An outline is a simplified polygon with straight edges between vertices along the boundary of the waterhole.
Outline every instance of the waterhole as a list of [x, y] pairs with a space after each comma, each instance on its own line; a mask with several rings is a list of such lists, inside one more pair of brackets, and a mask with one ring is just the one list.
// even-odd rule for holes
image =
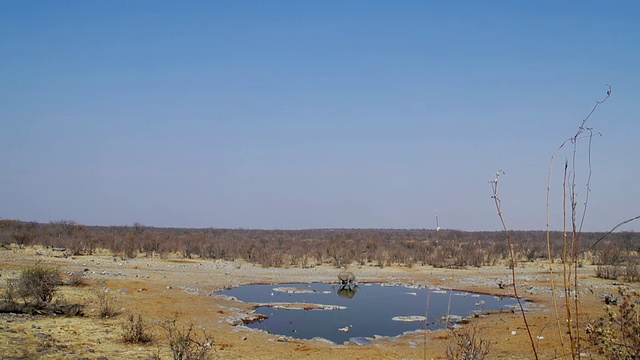
[[[479, 313], [511, 309], [517, 306], [517, 299], [434, 288], [421, 288], [387, 284], [370, 283], [347, 287], [320, 283], [307, 284], [248, 285], [217, 293], [234, 297], [240, 301], [259, 304], [255, 312], [268, 317], [262, 320], [247, 324], [248, 327], [301, 339], [324, 338], [337, 343], [344, 343], [353, 338], [383, 336], [393, 337], [411, 331], [424, 329], [437, 330]], [[326, 310], [317, 310], [321, 304]]]

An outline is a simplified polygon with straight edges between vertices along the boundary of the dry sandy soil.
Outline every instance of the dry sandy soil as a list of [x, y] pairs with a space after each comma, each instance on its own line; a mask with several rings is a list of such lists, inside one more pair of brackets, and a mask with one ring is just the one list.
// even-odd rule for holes
[[[161, 323], [176, 318], [179, 328], [193, 324], [199, 337], [203, 330], [214, 339], [214, 357], [222, 359], [445, 359], [446, 349], [453, 343], [450, 331], [422, 332], [392, 338], [372, 339], [372, 345], [365, 346], [333, 344], [317, 340], [302, 340], [287, 338], [230, 324], [227, 320], [252, 310], [251, 305], [211, 295], [225, 287], [256, 283], [315, 282], [333, 282], [339, 270], [329, 264], [307, 269], [294, 268], [286, 269], [263, 268], [246, 263], [202, 260], [164, 259], [143, 257], [125, 260], [106, 254], [62, 258], [59, 252], [41, 248], [0, 250], [0, 280], [19, 277], [20, 269], [38, 262], [58, 266], [62, 272], [82, 272], [88, 285], [83, 287], [62, 286], [59, 293], [68, 303], [85, 303], [85, 317], [39, 316], [4, 314], [0, 315], [0, 359], [127, 359], [172, 358]], [[439, 269], [428, 267], [395, 267], [353, 266], [353, 270], [360, 282], [398, 282], [427, 285], [499, 295], [512, 295], [513, 288], [500, 289], [498, 283], [511, 283], [511, 271], [505, 267], [487, 267], [464, 270]], [[526, 263], [516, 269], [520, 295], [535, 303], [527, 317], [541, 360], [561, 357], [562, 350], [551, 296], [548, 263]], [[473, 320], [466, 327], [477, 326], [479, 336], [491, 342], [490, 359], [519, 359], [534, 358], [521, 313], [497, 313]], [[579, 272], [582, 324], [603, 315], [603, 295], [609, 293], [617, 294], [617, 287], [613, 282], [594, 278], [594, 268], [585, 265]], [[140, 314], [156, 339], [151, 343], [143, 345], [126, 344], [121, 340], [122, 326], [129, 314]], [[97, 294], [106, 288], [115, 300], [115, 307], [119, 315], [106, 319], [98, 317], [99, 305]], [[563, 334], [564, 342], [568, 342], [567, 334]], [[559, 298], [559, 306], [565, 303]]]

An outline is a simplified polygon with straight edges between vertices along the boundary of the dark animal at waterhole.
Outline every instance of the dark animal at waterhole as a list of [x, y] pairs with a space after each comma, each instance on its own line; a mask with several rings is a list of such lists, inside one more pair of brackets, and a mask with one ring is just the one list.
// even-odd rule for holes
[[341, 285], [349, 285], [354, 284], [356, 280], [355, 276], [352, 272], [348, 271], [342, 271], [338, 276], [339, 282], [340, 280]]

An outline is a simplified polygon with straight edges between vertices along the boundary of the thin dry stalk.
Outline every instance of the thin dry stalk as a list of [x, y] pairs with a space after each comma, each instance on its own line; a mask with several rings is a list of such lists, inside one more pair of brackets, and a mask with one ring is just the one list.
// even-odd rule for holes
[[[547, 210], [547, 225], [546, 234], [548, 257], [551, 286], [553, 305], [556, 318], [556, 326], [562, 351], [564, 354], [564, 339], [559, 314], [555, 282], [555, 278], [553, 270], [553, 264], [554, 262], [551, 238], [550, 221], [550, 196], [553, 162], [555, 157], [565, 144], [563, 143], [552, 156], [550, 162], [548, 179], [547, 190], [547, 200], [546, 204]], [[566, 235], [563, 230], [563, 240], [566, 241]], [[566, 163], [565, 165], [565, 180], [566, 178]]]
[[[446, 317], [445, 328], [448, 329], [449, 327], [449, 322], [451, 318], [451, 314], [450, 314], [452, 298], [453, 291], [450, 290], [449, 292], [449, 296], [447, 308], [447, 313]], [[453, 278], [452, 279], [453, 281]]]
[[[572, 171], [571, 192], [570, 196], [571, 200], [572, 241], [571, 248], [573, 271], [573, 303], [575, 318], [575, 324], [572, 330], [576, 333], [575, 340], [575, 345], [572, 344], [572, 356], [577, 356], [577, 351], [580, 347], [580, 336], [578, 335], [580, 327], [579, 306], [578, 254], [579, 241], [587, 211], [590, 190], [590, 184], [592, 172], [591, 155], [591, 150], [593, 134], [593, 130], [589, 127], [585, 127], [586, 122], [595, 111], [600, 104], [607, 100], [611, 93], [611, 88], [609, 87], [605, 98], [601, 101], [597, 101], [592, 110], [583, 121], [577, 132], [571, 140], [573, 145], [572, 160]], [[576, 224], [578, 210], [577, 209], [576, 178], [576, 167], [577, 145], [579, 139], [586, 130], [590, 134], [583, 136], [588, 138], [587, 156], [588, 160], [587, 168], [588, 172], [586, 182], [585, 201], [583, 205], [581, 220], [579, 226]], [[571, 327], [573, 319], [569, 318], [567, 324]], [[567, 297], [567, 302], [571, 298]]]
[[429, 324], [429, 318], [428, 314], [430, 305], [431, 289], [428, 290], [426, 307], [425, 318], [425, 325], [424, 338], [423, 351], [424, 359], [426, 360], [427, 358], [427, 331]]
[[[568, 162], [565, 161], [563, 181], [563, 255], [562, 259], [563, 267], [563, 285], [565, 301], [565, 309], [567, 321], [567, 331], [569, 335], [571, 353], [573, 358], [576, 352], [575, 343], [571, 323], [572, 316], [570, 302], [567, 300], [571, 298], [571, 287], [570, 282], [571, 272], [571, 268], [569, 264], [569, 254], [571, 251], [571, 247], [568, 241], [567, 226], [567, 215], [566, 211], [567, 189], [568, 167]], [[562, 348], [563, 356], [565, 355], [563, 346]]]
[[[563, 260], [563, 276], [566, 305], [567, 324], [572, 358], [576, 358], [579, 345], [579, 336], [576, 336], [579, 328], [578, 317], [579, 313], [578, 262], [577, 258], [579, 239], [585, 219], [589, 196], [592, 170], [591, 161], [591, 141], [594, 134], [591, 128], [585, 127], [586, 123], [600, 105], [606, 101], [611, 95], [611, 86], [608, 86], [606, 96], [601, 100], [597, 101], [592, 109], [582, 122], [574, 136], [565, 140], [551, 156], [548, 179], [547, 196], [547, 244], [549, 260], [552, 292], [557, 325], [562, 349], [564, 354], [564, 343], [560, 323], [560, 318], [555, 293], [555, 286], [552, 266], [553, 258], [550, 235], [550, 199], [553, 162], [556, 156], [569, 141], [573, 144], [571, 171], [567, 174], [568, 164], [565, 160], [565, 169], [563, 185], [563, 235], [564, 239]], [[577, 141], [585, 137], [589, 138], [588, 147], [588, 171], [586, 185], [586, 196], [579, 226], [576, 221], [578, 212], [577, 208], [576, 175]], [[570, 198], [572, 235], [571, 244], [568, 243], [566, 221], [567, 181], [570, 174], [569, 199]], [[573, 302], [575, 321], [575, 325], [573, 325], [570, 298]], [[573, 270], [573, 285], [570, 281]], [[586, 130], [588, 135], [582, 136]]]
[[623, 225], [638, 219], [640, 219], [640, 216], [636, 216], [634, 217], [619, 223], [608, 232], [597, 240], [591, 245], [592, 249], [594, 247], [601, 241], [610, 235], [614, 231], [619, 227]]
[[507, 226], [502, 213], [501, 205], [501, 201], [498, 194], [499, 176], [502, 174], [506, 174], [501, 170], [496, 172], [496, 178], [491, 182], [493, 193], [492, 197], [494, 200], [499, 218], [503, 227], [508, 244], [510, 256], [512, 275], [512, 281], [514, 296], [517, 300], [530, 341], [535, 358], [538, 359], [538, 356], [534, 340], [527, 320], [526, 313], [517, 289], [517, 282], [515, 270], [516, 266], [516, 258], [513, 243]]

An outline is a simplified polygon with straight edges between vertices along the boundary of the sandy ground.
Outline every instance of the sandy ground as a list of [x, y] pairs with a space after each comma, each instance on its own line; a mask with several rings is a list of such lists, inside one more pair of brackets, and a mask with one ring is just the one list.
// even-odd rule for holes
[[[211, 295], [225, 287], [256, 283], [319, 282], [333, 282], [339, 270], [332, 266], [324, 265], [308, 269], [293, 268], [285, 269], [263, 268], [246, 263], [203, 260], [162, 259], [142, 257], [125, 260], [107, 254], [64, 258], [57, 252], [40, 248], [15, 249], [9, 250], [0, 249], [0, 280], [19, 277], [20, 269], [38, 262], [58, 266], [62, 272], [83, 272], [88, 285], [83, 287], [62, 286], [60, 294], [67, 302], [85, 304], [86, 317], [0, 315], [0, 359], [127, 359], [172, 358], [162, 323], [176, 318], [179, 327], [193, 324], [199, 337], [204, 331], [214, 339], [214, 358], [227, 359], [446, 359], [446, 348], [453, 345], [450, 331], [424, 332], [391, 338], [372, 339], [372, 345], [365, 346], [333, 344], [316, 340], [301, 340], [282, 337], [230, 324], [228, 319], [251, 312], [251, 305]], [[511, 284], [511, 271], [505, 267], [487, 267], [464, 270], [438, 269], [427, 267], [396, 267], [352, 266], [352, 270], [361, 282], [398, 282], [427, 285], [499, 295], [512, 295], [513, 288], [500, 289], [499, 283]], [[550, 288], [548, 263], [527, 263], [516, 268], [520, 295], [535, 303], [527, 317], [540, 359], [559, 358], [562, 353], [560, 333], [567, 344], [566, 328], [558, 330]], [[490, 359], [534, 359], [521, 313], [516, 312], [495, 314], [471, 320], [467, 327], [477, 327], [479, 337], [491, 342]], [[602, 296], [607, 293], [617, 294], [617, 284], [595, 278], [593, 267], [585, 266], [579, 270], [581, 316], [577, 319], [583, 324], [603, 314]], [[121, 340], [122, 326], [128, 314], [140, 314], [156, 340], [144, 345], [126, 344]], [[98, 293], [106, 288], [113, 299], [118, 316], [105, 319], [98, 317]], [[558, 298], [559, 307], [564, 311], [563, 298]]]

